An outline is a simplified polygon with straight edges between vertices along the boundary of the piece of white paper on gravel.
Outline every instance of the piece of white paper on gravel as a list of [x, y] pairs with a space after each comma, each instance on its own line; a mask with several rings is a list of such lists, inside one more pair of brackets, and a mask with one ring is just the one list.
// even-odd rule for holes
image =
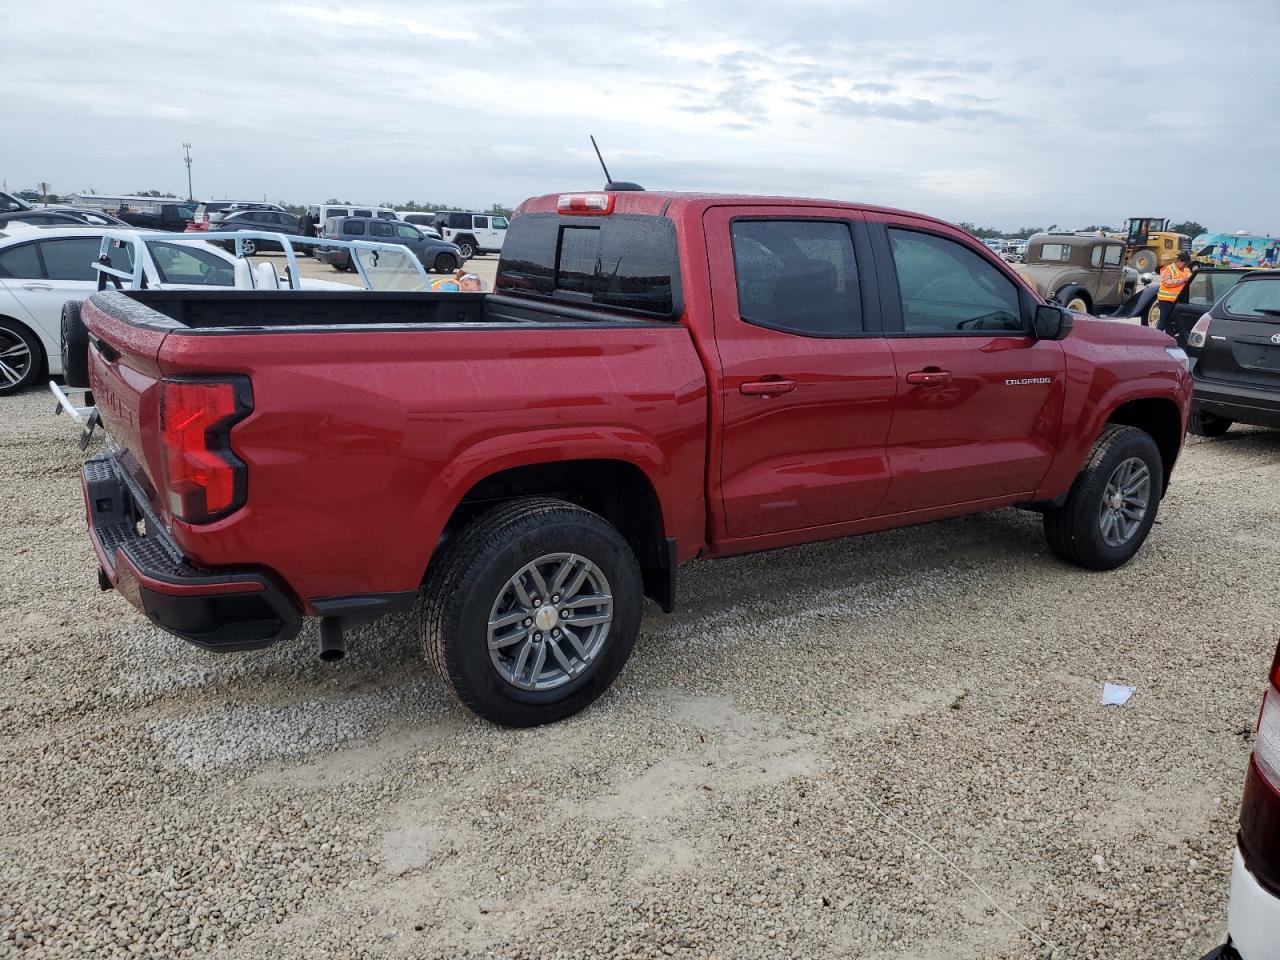
[[1136, 687], [1106, 682], [1103, 686], [1101, 704], [1105, 705], [1124, 706], [1135, 692]]

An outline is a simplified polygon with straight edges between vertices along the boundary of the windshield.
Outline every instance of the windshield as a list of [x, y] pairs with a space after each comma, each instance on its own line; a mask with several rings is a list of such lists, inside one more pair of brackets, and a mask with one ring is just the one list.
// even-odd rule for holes
[[1280, 322], [1280, 277], [1238, 283], [1230, 293], [1224, 303], [1225, 310], [1233, 316], [1244, 317], [1273, 322]]
[[148, 241], [148, 248], [158, 270], [161, 282], [169, 284], [235, 286], [234, 264], [213, 251], [188, 244], [180, 244], [161, 241]]
[[358, 259], [372, 291], [419, 291], [427, 289], [425, 274], [416, 258], [404, 247], [379, 249], [355, 248], [350, 255]]

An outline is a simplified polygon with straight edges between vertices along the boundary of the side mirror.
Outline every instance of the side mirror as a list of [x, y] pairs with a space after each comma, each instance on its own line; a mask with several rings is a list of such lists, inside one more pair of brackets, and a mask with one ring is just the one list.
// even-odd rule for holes
[[1062, 340], [1067, 336], [1072, 328], [1073, 320], [1071, 312], [1061, 307], [1049, 304], [1040, 304], [1035, 307], [1033, 319], [1034, 337], [1039, 340]]

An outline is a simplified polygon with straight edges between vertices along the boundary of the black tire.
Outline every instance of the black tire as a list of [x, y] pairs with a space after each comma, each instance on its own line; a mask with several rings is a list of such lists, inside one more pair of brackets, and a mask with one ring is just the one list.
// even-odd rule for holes
[[451, 254], [447, 253], [440, 253], [434, 258], [432, 269], [436, 272], [443, 274], [451, 273], [458, 269], [460, 264], [457, 258]]
[[468, 240], [455, 241], [459, 248], [461, 255], [464, 260], [471, 260], [475, 255], [476, 249], [474, 241]]
[[89, 347], [89, 337], [86, 326], [81, 318], [81, 303], [77, 301], [69, 301], [62, 307], [61, 324], [61, 358], [64, 380], [67, 385], [73, 387], [88, 387]]
[[19, 322], [0, 316], [0, 388], [0, 396], [18, 392], [33, 384], [44, 368], [44, 354], [37, 335]]
[[1210, 438], [1223, 436], [1231, 427], [1234, 422], [1227, 418], [1203, 411], [1197, 405], [1193, 405], [1188, 424], [1188, 431], [1195, 435]]
[[[456, 698], [480, 717], [504, 726], [525, 727], [558, 721], [582, 710], [604, 693], [625, 664], [633, 648], [640, 621], [643, 588], [638, 563], [629, 545], [616, 529], [597, 514], [566, 501], [530, 497], [500, 505], [472, 520], [449, 544], [429, 575], [423, 608], [423, 643], [425, 656]], [[501, 674], [489, 652], [489, 616], [525, 565], [553, 554], [571, 554], [587, 560], [607, 581], [612, 599], [612, 617], [600, 647], [581, 672], [554, 689], [521, 689]], [[548, 669], [554, 671], [549, 642], [544, 655]], [[519, 641], [507, 649], [526, 645]]]
[[1158, 258], [1154, 251], [1147, 249], [1140, 249], [1135, 252], [1130, 259], [1128, 265], [1139, 272], [1140, 274], [1154, 272], [1158, 267]]
[[[1109, 423], [1096, 441], [1084, 466], [1076, 478], [1063, 507], [1047, 509], [1044, 514], [1044, 527], [1049, 546], [1063, 561], [1092, 570], [1110, 570], [1123, 565], [1141, 548], [1155, 520], [1163, 488], [1163, 469], [1160, 451], [1152, 437], [1138, 428]], [[1103, 494], [1114, 473], [1131, 458], [1139, 459], [1146, 467], [1149, 479], [1145, 510], [1135, 530], [1119, 545], [1108, 543], [1102, 529]]]

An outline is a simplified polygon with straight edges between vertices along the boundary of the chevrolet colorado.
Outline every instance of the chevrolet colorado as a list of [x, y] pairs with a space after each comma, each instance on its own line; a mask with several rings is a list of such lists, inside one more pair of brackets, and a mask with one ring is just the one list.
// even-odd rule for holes
[[421, 591], [424, 652], [462, 703], [496, 723], [528, 726], [568, 716], [596, 699], [619, 673], [634, 645], [645, 595], [671, 611], [678, 564], [1020, 505], [1041, 511], [1050, 548], [1068, 562], [1099, 571], [1125, 564], [1147, 537], [1183, 441], [1191, 390], [1185, 356], [1164, 333], [1075, 315], [1040, 300], [1006, 263], [966, 233], [935, 219], [888, 209], [823, 201], [626, 191], [549, 195], [524, 202], [511, 221], [492, 294], [147, 291], [98, 293], [82, 309], [91, 338], [90, 379], [110, 444], [82, 470], [88, 521], [104, 590], [113, 586], [161, 628], [206, 648], [237, 651], [294, 637], [304, 617], [320, 617], [320, 656], [341, 658], [344, 627], [414, 604]]

